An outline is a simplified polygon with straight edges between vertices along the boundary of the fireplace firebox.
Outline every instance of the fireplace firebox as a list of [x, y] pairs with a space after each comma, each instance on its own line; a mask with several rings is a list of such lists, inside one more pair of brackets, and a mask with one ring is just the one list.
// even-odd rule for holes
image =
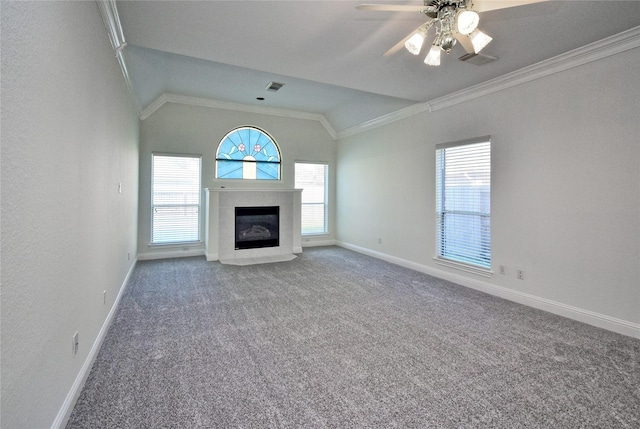
[[262, 206], [258, 207], [235, 207], [235, 249], [237, 250], [279, 246], [279, 206]]

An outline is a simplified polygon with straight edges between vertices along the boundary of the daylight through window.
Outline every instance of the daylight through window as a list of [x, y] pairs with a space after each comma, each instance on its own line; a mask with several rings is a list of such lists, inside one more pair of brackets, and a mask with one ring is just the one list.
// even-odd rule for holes
[[201, 156], [189, 156], [152, 154], [152, 222], [151, 244], [158, 244], [195, 242], [200, 240], [201, 184]]
[[491, 266], [490, 203], [491, 145], [489, 136], [468, 141], [436, 145], [436, 175], [437, 257], [475, 266], [488, 270]]
[[323, 163], [308, 163], [296, 162], [295, 167], [295, 187], [302, 190], [301, 231], [303, 235], [316, 234], [324, 234], [328, 233], [327, 222], [327, 183], [328, 165]]
[[218, 147], [216, 155], [216, 178], [223, 179], [268, 180], [280, 180], [280, 151], [274, 140], [265, 132], [255, 127], [241, 127], [231, 131], [223, 138]]

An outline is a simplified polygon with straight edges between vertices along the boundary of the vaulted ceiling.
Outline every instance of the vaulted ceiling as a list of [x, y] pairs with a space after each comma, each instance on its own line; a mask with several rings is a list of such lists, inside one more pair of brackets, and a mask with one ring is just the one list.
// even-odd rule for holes
[[[437, 68], [422, 63], [427, 50], [417, 57], [402, 49], [391, 56], [382, 56], [386, 51], [428, 19], [421, 13], [367, 11], [355, 10], [364, 1], [285, 1], [273, 0], [237, 1], [117, 1], [117, 7], [127, 45], [126, 54], [131, 83], [136, 97], [143, 110], [166, 94], [322, 115], [337, 132], [421, 103], [425, 103], [521, 70], [640, 26], [640, 1], [549, 1], [480, 13], [480, 28], [494, 39], [482, 52], [499, 58], [482, 66], [458, 60], [466, 52], [458, 44]], [[271, 80], [286, 84], [276, 92], [264, 89]], [[421, 0], [404, 2], [375, 0], [367, 3], [421, 4]], [[432, 30], [424, 44], [429, 44], [434, 35]]]

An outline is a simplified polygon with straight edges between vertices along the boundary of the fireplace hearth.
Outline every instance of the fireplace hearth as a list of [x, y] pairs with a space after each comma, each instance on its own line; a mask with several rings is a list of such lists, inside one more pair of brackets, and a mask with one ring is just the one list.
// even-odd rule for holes
[[248, 249], [252, 249], [268, 247], [278, 247], [280, 242], [279, 237], [279, 206], [261, 206], [257, 207], [235, 207], [235, 250]]

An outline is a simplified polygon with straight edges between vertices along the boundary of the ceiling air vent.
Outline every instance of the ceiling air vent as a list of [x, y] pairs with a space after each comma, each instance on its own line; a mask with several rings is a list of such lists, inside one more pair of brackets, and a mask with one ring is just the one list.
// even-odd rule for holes
[[265, 89], [271, 91], [277, 91], [282, 87], [285, 85], [282, 83], [273, 82], [269, 82], [269, 83]]
[[464, 55], [459, 58], [462, 61], [479, 66], [492, 62], [498, 59], [497, 57], [481, 53], [475, 54], [477, 53], [469, 53]]

